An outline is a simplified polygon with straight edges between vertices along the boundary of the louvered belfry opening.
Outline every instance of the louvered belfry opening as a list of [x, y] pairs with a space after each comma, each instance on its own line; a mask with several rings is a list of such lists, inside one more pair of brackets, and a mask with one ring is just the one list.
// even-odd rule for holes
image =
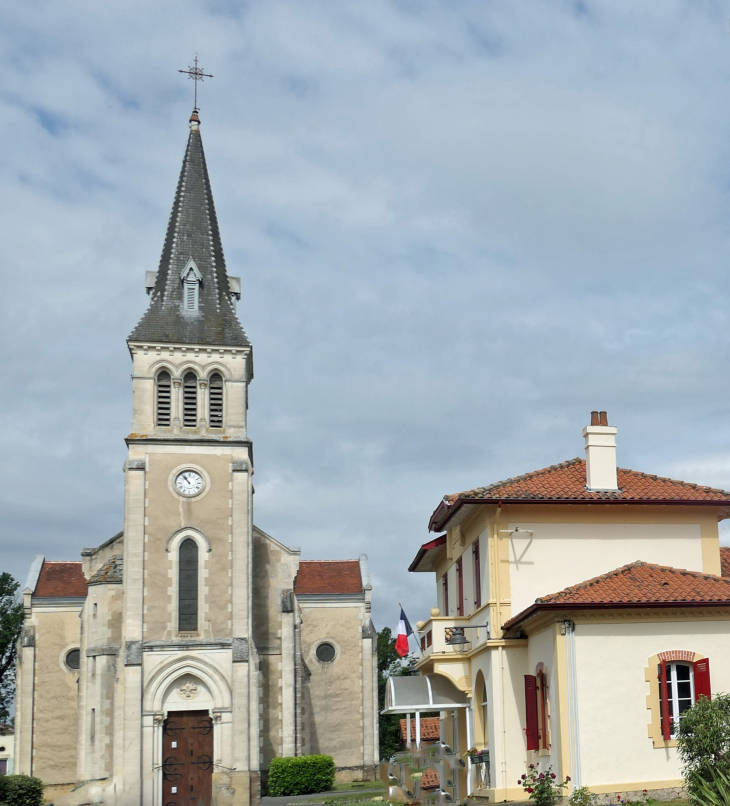
[[195, 541], [188, 537], [181, 544], [179, 550], [179, 579], [178, 632], [196, 632], [198, 628], [198, 547]]
[[210, 377], [209, 388], [209, 425], [213, 428], [223, 428], [223, 379], [220, 374], [216, 373]]
[[198, 311], [198, 301], [199, 283], [191, 270], [185, 282], [185, 309], [188, 311]]
[[192, 372], [188, 372], [184, 377], [183, 382], [183, 425], [186, 427], [197, 427], [198, 423], [198, 380], [196, 375]]
[[166, 371], [161, 371], [157, 377], [157, 401], [156, 422], [157, 426], [170, 426], [171, 422], [171, 377], [170, 373]]

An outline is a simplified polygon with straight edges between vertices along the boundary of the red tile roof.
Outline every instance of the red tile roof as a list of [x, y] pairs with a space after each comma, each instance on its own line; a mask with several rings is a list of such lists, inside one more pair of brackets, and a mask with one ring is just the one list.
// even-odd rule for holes
[[562, 463], [486, 486], [446, 496], [432, 516], [430, 527], [432, 531], [440, 530], [453, 511], [454, 505], [476, 500], [495, 502], [533, 502], [537, 501], [568, 502], [634, 503], [671, 502], [694, 504], [730, 504], [730, 492], [621, 468], [617, 470], [619, 490], [615, 491], [590, 491], [586, 489], [586, 475], [585, 460], [577, 458]]
[[[422, 717], [420, 721], [421, 735], [421, 739], [425, 741], [432, 741], [440, 739], [440, 717]], [[400, 719], [400, 728], [401, 742], [406, 743], [406, 719]], [[411, 718], [411, 741], [416, 741], [416, 729], [415, 718]]]
[[421, 790], [431, 790], [439, 788], [440, 780], [438, 772], [432, 768], [428, 768], [423, 774], [420, 780], [420, 786]]
[[346, 561], [304, 561], [300, 562], [294, 588], [296, 595], [309, 594], [353, 594], [362, 593], [363, 589], [360, 572], [360, 563], [356, 559]]
[[705, 605], [721, 605], [730, 606], [730, 578], [690, 571], [638, 561], [557, 592], [536, 599], [535, 603], [518, 614], [504, 625], [504, 629], [510, 629], [533, 613], [543, 609], [561, 608], [632, 607]]
[[730, 577], [730, 547], [720, 547], [721, 573], [723, 577]]
[[33, 596], [42, 598], [61, 597], [85, 597], [87, 593], [87, 584], [83, 574], [81, 562], [58, 562], [44, 561]]

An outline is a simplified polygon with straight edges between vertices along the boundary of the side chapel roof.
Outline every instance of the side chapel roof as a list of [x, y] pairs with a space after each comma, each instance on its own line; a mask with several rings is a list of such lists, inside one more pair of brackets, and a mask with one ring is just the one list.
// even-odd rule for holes
[[[250, 346], [249, 341], [235, 312], [207, 168], [197, 114], [193, 112], [190, 131], [158, 269], [148, 309], [130, 335], [129, 341], [235, 346]], [[201, 277], [197, 311], [184, 311], [182, 274], [192, 259]]]
[[38, 579], [33, 596], [37, 598], [85, 597], [87, 593], [87, 583], [83, 574], [81, 562], [64, 562], [44, 561]]
[[300, 561], [298, 572], [295, 580], [294, 591], [296, 595], [317, 594], [358, 594], [363, 592], [363, 585], [361, 577], [360, 562], [356, 560], [344, 561]]
[[505, 623], [504, 630], [511, 629], [538, 611], [550, 609], [574, 609], [602, 607], [652, 607], [712, 605], [730, 606], [730, 578], [637, 561], [607, 573], [536, 599], [534, 603]]

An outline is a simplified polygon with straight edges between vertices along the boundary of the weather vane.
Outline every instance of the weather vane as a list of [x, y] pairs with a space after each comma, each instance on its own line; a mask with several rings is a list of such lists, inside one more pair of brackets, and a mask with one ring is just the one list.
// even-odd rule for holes
[[203, 69], [198, 67], [198, 56], [196, 52], [194, 60], [194, 67], [189, 66], [187, 70], [178, 70], [178, 72], [188, 75], [188, 78], [194, 80], [195, 84], [194, 97], [194, 110], [198, 112], [197, 103], [197, 92], [198, 82], [204, 80], [204, 77], [212, 78], [214, 76], [210, 74], [204, 74]]

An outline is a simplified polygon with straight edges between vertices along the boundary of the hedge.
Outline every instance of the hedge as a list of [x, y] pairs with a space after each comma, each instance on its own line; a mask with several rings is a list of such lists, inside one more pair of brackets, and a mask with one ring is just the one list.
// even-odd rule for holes
[[0, 806], [44, 806], [44, 784], [39, 778], [23, 775], [6, 775], [0, 777]]
[[285, 758], [274, 758], [271, 762], [268, 779], [268, 794], [273, 797], [309, 794], [324, 792], [332, 789], [335, 781], [335, 765], [333, 757], [326, 755], [310, 755], [301, 757]]

